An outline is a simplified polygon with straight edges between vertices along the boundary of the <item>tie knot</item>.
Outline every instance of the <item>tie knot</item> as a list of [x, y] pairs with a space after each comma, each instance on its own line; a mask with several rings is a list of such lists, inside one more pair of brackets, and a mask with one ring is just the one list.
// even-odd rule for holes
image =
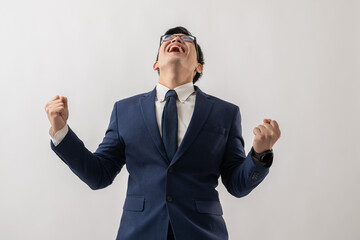
[[166, 99], [171, 98], [175, 98], [176, 100], [177, 96], [176, 91], [174, 90], [170, 90], [166, 93], [165, 97]]

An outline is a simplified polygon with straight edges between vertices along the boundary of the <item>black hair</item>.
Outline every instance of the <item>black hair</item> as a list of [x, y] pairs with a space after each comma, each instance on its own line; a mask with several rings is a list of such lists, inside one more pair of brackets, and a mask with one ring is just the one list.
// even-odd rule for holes
[[[178, 27], [172, 28], [166, 31], [165, 34], [165, 35], [170, 34], [178, 34], [191, 35], [191, 34], [185, 27], [179, 26]], [[197, 60], [200, 64], [204, 65], [204, 57], [201, 48], [197, 42], [197, 41], [193, 43], [195, 43], [195, 47], [197, 55]], [[193, 79], [193, 83], [194, 83], [202, 76], [202, 72], [200, 73], [197, 72], [194, 77]], [[156, 58], [156, 61], [158, 61], [159, 51]], [[159, 74], [159, 69], [158, 72]]]

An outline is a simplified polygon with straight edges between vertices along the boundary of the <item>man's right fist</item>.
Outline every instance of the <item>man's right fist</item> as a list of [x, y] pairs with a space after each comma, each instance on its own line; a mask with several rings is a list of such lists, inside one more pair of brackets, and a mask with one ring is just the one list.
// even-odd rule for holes
[[45, 110], [46, 112], [51, 125], [51, 129], [53, 134], [62, 129], [66, 124], [68, 117], [69, 113], [68, 109], [67, 98], [63, 96], [59, 97], [60, 96], [55, 96], [54, 98], [45, 105]]

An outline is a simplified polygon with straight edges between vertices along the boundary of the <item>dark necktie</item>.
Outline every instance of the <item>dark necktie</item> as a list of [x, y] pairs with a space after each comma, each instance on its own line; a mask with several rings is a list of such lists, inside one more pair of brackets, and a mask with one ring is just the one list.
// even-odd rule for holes
[[177, 145], [178, 123], [178, 117], [176, 103], [177, 95], [175, 91], [176, 90], [169, 90], [166, 94], [165, 99], [166, 97], [166, 102], [163, 110], [162, 119], [162, 135], [163, 141], [169, 160], [171, 161], [177, 149]]

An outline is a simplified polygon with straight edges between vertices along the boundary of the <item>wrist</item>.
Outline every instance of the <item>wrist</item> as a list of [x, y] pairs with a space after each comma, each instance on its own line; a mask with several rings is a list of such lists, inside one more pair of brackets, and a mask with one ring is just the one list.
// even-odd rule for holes
[[[65, 124], [65, 126], [61, 129], [52, 135], [51, 136], [51, 132], [50, 134], [52, 140], [55, 146], [56, 146], [64, 139], [67, 134], [69, 130], [69, 128], [67, 124]], [[51, 127], [49, 132], [50, 132], [52, 131]]]
[[64, 128], [67, 124], [65, 123], [67, 122], [63, 123], [51, 125], [50, 131], [51, 131], [54, 136], [55, 134], [63, 129], [64, 129]]
[[273, 159], [273, 151], [272, 149], [268, 150], [266, 150], [260, 153], [256, 152], [254, 148], [252, 148], [252, 157], [255, 162], [260, 163], [259, 165], [265, 166], [266, 167], [270, 167], [272, 165]]

